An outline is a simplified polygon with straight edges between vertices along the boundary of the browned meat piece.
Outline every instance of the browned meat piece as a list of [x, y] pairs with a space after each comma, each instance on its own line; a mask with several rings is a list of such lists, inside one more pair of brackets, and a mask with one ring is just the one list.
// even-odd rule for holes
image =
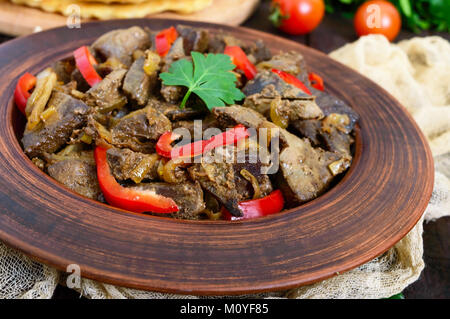
[[95, 200], [98, 200], [101, 193], [97, 178], [95, 161], [91, 160], [91, 161], [84, 159], [70, 158], [54, 163], [48, 167], [48, 171], [49, 175], [70, 189], [79, 194]]
[[298, 132], [299, 132], [301, 136], [308, 138], [314, 146], [321, 146], [322, 140], [322, 139], [320, 135], [321, 127], [321, 120], [300, 120], [292, 123], [292, 127]]
[[144, 106], [147, 104], [151, 89], [155, 87], [157, 79], [156, 76], [152, 79], [144, 72], [143, 68], [145, 61], [145, 57], [143, 56], [134, 61], [134, 62], [129, 70], [126, 75], [123, 84], [123, 90], [131, 100], [140, 106]]
[[244, 45], [242, 41], [234, 37], [219, 31], [219, 32], [212, 34], [210, 34], [209, 41], [209, 45], [208, 52], [211, 53], [223, 53], [225, 49], [226, 46], [237, 46], [244, 47]]
[[92, 44], [92, 48], [94, 49], [95, 53], [104, 59], [115, 57], [128, 67], [132, 65], [132, 55], [135, 50], [144, 50], [150, 47], [150, 40], [148, 35], [141, 27], [136, 26], [126, 29], [119, 29], [108, 32], [100, 37]]
[[176, 218], [193, 220], [194, 219], [199, 219], [199, 215], [205, 208], [205, 204], [203, 198], [203, 192], [200, 186], [196, 183], [190, 183], [186, 182], [181, 184], [155, 183], [143, 183], [132, 187], [153, 191], [157, 194], [172, 198], [180, 209], [178, 212], [171, 214], [158, 214], [161, 216], [168, 216]]
[[119, 69], [114, 71], [109, 74], [99, 83], [90, 89], [86, 93], [86, 103], [91, 106], [96, 108], [101, 113], [107, 113], [115, 109], [119, 109], [127, 103], [127, 99], [121, 91], [122, 83], [125, 76], [128, 70], [123, 69]]
[[174, 132], [178, 129], [187, 129], [192, 137], [193, 135], [194, 137], [195, 122], [193, 121], [186, 121], [183, 120], [175, 122], [172, 123]]
[[179, 37], [175, 41], [172, 45], [169, 51], [163, 59], [163, 72], [168, 70], [170, 66], [173, 62], [186, 57], [186, 52], [185, 54], [183, 39]]
[[316, 97], [316, 102], [323, 112], [325, 116], [327, 116], [332, 113], [345, 114], [349, 117], [350, 121], [346, 127], [347, 131], [352, 131], [356, 123], [359, 119], [359, 115], [349, 106], [343, 101], [333, 96], [321, 91], [312, 88], [311, 91]]
[[31, 131], [25, 130], [22, 140], [25, 152], [28, 156], [33, 157], [39, 156], [45, 153], [53, 153], [63, 146], [71, 136], [73, 131], [84, 126], [87, 120], [87, 114], [90, 108], [79, 100], [75, 99], [64, 93], [57, 91], [53, 91], [51, 98], [47, 104], [54, 106], [56, 110], [56, 114], [50, 117], [43, 126], [38, 126], [38, 128]]
[[272, 58], [272, 55], [269, 49], [267, 48], [262, 40], [257, 40], [257, 41], [251, 44], [250, 46], [244, 47], [245, 52], [246, 52], [249, 59], [253, 64], [257, 64], [263, 61], [264, 61], [268, 60]]
[[216, 35], [210, 35], [209, 43], [208, 52], [213, 53], [223, 53], [225, 48], [225, 44], [224, 43], [220, 37]]
[[180, 109], [179, 107], [175, 107], [177, 108], [175, 109], [170, 110], [166, 109], [165, 115], [172, 121], [188, 120], [193, 119], [200, 119], [204, 114], [205, 116], [205, 112], [206, 111], [189, 108]]
[[[233, 166], [235, 178], [235, 182], [237, 190], [245, 199], [251, 199], [254, 195], [255, 191], [250, 182], [243, 173], [249, 173], [256, 178], [258, 185], [260, 193], [258, 197], [262, 197], [266, 196], [272, 192], [273, 188], [269, 176], [263, 173], [263, 164], [259, 160], [254, 163], [249, 161], [247, 155], [245, 162], [243, 163], [236, 162]], [[241, 172], [244, 170], [248, 172]]]
[[306, 85], [310, 84], [309, 83], [308, 74], [305, 61], [303, 57], [300, 53], [293, 51], [288, 51], [290, 52], [281, 53], [273, 56], [270, 60], [261, 62], [256, 66], [260, 70], [269, 70], [269, 71], [273, 68], [289, 73], [295, 76], [300, 80]]
[[239, 202], [244, 200], [251, 199], [254, 194], [254, 189], [251, 183], [243, 174], [242, 170], [247, 170], [246, 174], [251, 174], [257, 181], [260, 192], [259, 196], [264, 196], [268, 194], [272, 191], [272, 185], [267, 175], [263, 174], [261, 161], [250, 163], [248, 160], [248, 153], [244, 161], [238, 161], [236, 152], [231, 158], [225, 150], [225, 148], [216, 148], [216, 149], [204, 155], [200, 163], [195, 164], [189, 170], [190, 175], [193, 180], [199, 182], [203, 189], [215, 197], [221, 203], [235, 216], [243, 215], [238, 206]]
[[324, 120], [301, 120], [292, 122], [292, 127], [303, 136], [309, 138], [314, 146], [321, 146], [325, 149], [330, 151], [337, 152], [347, 158], [351, 159], [351, 146], [354, 141], [351, 133], [355, 125], [359, 118], [358, 114], [344, 102], [332, 96], [320, 91], [316, 90], [312, 93], [317, 94], [316, 102], [322, 110], [325, 116]]
[[184, 50], [186, 55], [190, 55], [191, 51], [201, 52], [201, 53], [205, 52], [208, 48], [209, 40], [209, 35], [206, 30], [183, 25], [178, 25], [176, 28], [179, 34], [184, 40]]
[[318, 120], [298, 121], [293, 124], [293, 127], [304, 136], [310, 139], [314, 146], [320, 146], [329, 151], [336, 152], [349, 159], [351, 159], [351, 146], [354, 141], [350, 131], [348, 129], [350, 121], [349, 116], [345, 114], [331, 113], [322, 120]]
[[[226, 107], [217, 107], [213, 109], [212, 113], [215, 117], [218, 125], [223, 129], [229, 128], [241, 124], [249, 128], [257, 129], [257, 130], [262, 128], [268, 131], [275, 129], [279, 130], [279, 127], [273, 123], [268, 121], [263, 115], [256, 111], [250, 108], [237, 105], [233, 105]], [[280, 146], [284, 146], [286, 142], [281, 134], [277, 134], [280, 138]], [[276, 130], [274, 133], [276, 134]]]
[[266, 46], [262, 40], [257, 40], [256, 42], [248, 43], [244, 42], [237, 38], [229, 34], [219, 31], [209, 35], [209, 44], [208, 53], [223, 53], [226, 46], [240, 46], [247, 55], [249, 59], [252, 63], [256, 64], [264, 60], [269, 60], [272, 56], [271, 52]]
[[351, 134], [346, 133], [341, 131], [335, 127], [331, 127], [329, 131], [323, 131], [322, 135], [325, 146], [324, 148], [329, 151], [335, 152], [350, 160], [349, 161], [349, 166], [352, 158], [351, 147], [354, 141], [354, 139]]
[[170, 103], [177, 103], [182, 99], [185, 90], [180, 86], [174, 86], [170, 85], [170, 86], [162, 84], [161, 89], [161, 94], [166, 101]]
[[226, 107], [217, 107], [213, 109], [212, 113], [216, 118], [220, 126], [225, 129], [226, 128], [233, 127], [238, 124], [241, 124], [247, 127], [256, 129], [264, 126], [268, 122], [266, 118], [261, 114], [249, 108], [236, 105]]
[[137, 183], [148, 179], [153, 180], [157, 178], [157, 168], [159, 161], [159, 157], [156, 153], [150, 155], [132, 151], [128, 149], [109, 148], [107, 152], [108, 163], [115, 178], [122, 181], [130, 179]]
[[[256, 111], [250, 108], [236, 105], [225, 107], [217, 107], [213, 109], [212, 113], [216, 118], [218, 125], [223, 129], [233, 127], [238, 124], [241, 124], [249, 128], [260, 129], [267, 129], [268, 132], [274, 129], [278, 130], [280, 128], [273, 123], [268, 121], [263, 115]], [[280, 138], [280, 146], [284, 146], [286, 142], [283, 135], [277, 134]], [[280, 131], [274, 131], [273, 134], [275, 134]]]
[[72, 91], [75, 90], [76, 90], [77, 84], [75, 81], [70, 81], [65, 84], [61, 85], [57, 85], [54, 89], [58, 91], [62, 92], [69, 95], [72, 95]]
[[[167, 72], [169, 69], [171, 64], [176, 61], [186, 56], [184, 49], [183, 38], [179, 37], [173, 44], [170, 50], [164, 58], [163, 61], [163, 66], [161, 72]], [[163, 84], [161, 86], [161, 94], [165, 100], [170, 103], [176, 103], [182, 99], [185, 89], [181, 86], [167, 86]]]
[[155, 99], [150, 99], [147, 105], [154, 108], [159, 111], [172, 121], [188, 120], [195, 119], [199, 119], [205, 114], [205, 110], [200, 110], [189, 108], [180, 109], [180, 107], [174, 104], [162, 101]]
[[213, 53], [223, 53], [226, 46], [238, 46], [242, 48], [247, 55], [250, 61], [254, 64], [258, 63], [265, 60], [269, 60], [272, 56], [271, 51], [267, 48], [262, 40], [258, 40], [255, 42], [249, 44], [245, 43], [238, 39], [230, 35], [219, 32], [219, 33], [210, 34], [209, 39], [209, 47], [208, 52]]
[[198, 181], [203, 189], [211, 194], [215, 197], [235, 216], [243, 216], [238, 206], [239, 201], [245, 200], [243, 194], [239, 193], [236, 186], [233, 165], [228, 163], [207, 163], [202, 159], [202, 164], [194, 164], [189, 170], [190, 176], [194, 181]]
[[275, 112], [279, 118], [285, 118], [287, 123], [301, 119], [315, 119], [322, 118], [323, 114], [321, 110], [314, 101], [314, 97], [309, 97], [293, 99], [282, 98], [276, 90], [274, 85], [269, 85], [263, 89], [261, 93], [254, 94], [246, 98], [243, 106], [252, 108], [270, 119], [271, 119], [271, 112]]
[[282, 98], [287, 99], [299, 99], [306, 98], [310, 100], [311, 96], [303, 92], [303, 91], [292, 85], [287, 83], [283, 80], [276, 74], [268, 70], [265, 70], [258, 72], [254, 79], [248, 82], [247, 83], [242, 90], [245, 95], [248, 96], [255, 94], [260, 93], [269, 85], [273, 85], [276, 91]]
[[282, 134], [287, 141], [288, 146], [283, 149], [280, 154], [280, 169], [277, 175], [277, 186], [282, 190], [285, 197], [290, 206], [292, 206], [306, 202], [318, 197], [327, 190], [335, 175], [331, 171], [330, 165], [342, 159], [338, 154], [326, 151], [320, 148], [313, 148], [308, 139], [301, 139], [283, 130]]
[[[308, 139], [301, 139], [281, 128], [276, 128], [279, 129], [281, 150], [279, 159], [280, 167], [276, 179], [278, 188], [282, 188], [290, 205], [294, 205], [314, 199], [328, 189], [333, 177], [348, 168], [346, 159], [336, 153], [326, 151], [320, 148], [313, 148]], [[229, 107], [220, 107], [213, 109], [213, 113], [217, 118], [218, 122], [224, 127], [229, 127], [240, 124], [256, 129], [263, 128], [273, 128], [274, 124], [268, 121], [259, 113], [249, 108], [237, 106], [231, 106]], [[345, 160], [338, 165], [339, 160]]]
[[103, 78], [115, 70], [122, 69], [128, 69], [128, 67], [124, 64], [114, 57], [111, 57], [102, 63], [95, 65], [95, 68], [98, 74]]
[[51, 67], [53, 70], [57, 75], [57, 77], [58, 81], [62, 82], [65, 84], [71, 81], [71, 75], [72, 73], [75, 69], [75, 62], [73, 58], [74, 57], [70, 57], [53, 63]]
[[112, 135], [110, 131], [106, 128], [108, 124], [106, 120], [110, 117], [105, 117], [101, 114], [95, 113], [90, 113], [87, 118], [87, 124], [82, 130], [84, 134], [91, 137], [93, 142], [94, 140], [97, 145], [107, 145], [112, 143]]
[[193, 131], [197, 128], [199, 133], [199, 130], [203, 132], [207, 129], [212, 128], [217, 128], [218, 124], [215, 118], [212, 114], [208, 114], [203, 120], [187, 120], [189, 121], [183, 120], [173, 122], [173, 128], [174, 132], [177, 129], [182, 128], [187, 129], [192, 137], [196, 136], [195, 135], [195, 131]]
[[90, 86], [86, 81], [78, 69], [77, 68], [73, 70], [70, 77], [71, 81], [75, 81], [77, 84], [77, 85], [76, 89], [81, 92], [85, 92], [89, 90], [90, 88]]
[[155, 144], [162, 134], [172, 129], [172, 125], [168, 118], [158, 111], [151, 107], [148, 107], [132, 112], [118, 120], [118, 121], [111, 129], [112, 144], [121, 148], [126, 147], [138, 152], [147, 153], [153, 153]]

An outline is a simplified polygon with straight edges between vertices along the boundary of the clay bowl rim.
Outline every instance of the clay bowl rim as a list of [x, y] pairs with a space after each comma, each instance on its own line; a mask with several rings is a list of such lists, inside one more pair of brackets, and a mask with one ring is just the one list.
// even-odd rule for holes
[[[276, 215], [266, 217], [253, 220], [235, 221], [196, 221], [174, 220], [170, 218], [145, 215], [145, 218], [169, 220], [175, 225], [188, 223], [193, 225], [204, 224], [215, 225], [250, 224], [259, 224], [263, 220], [278, 220], [287, 216], [303, 211], [311, 206], [326, 202], [333, 195], [339, 192], [352, 177], [354, 169], [360, 162], [361, 156], [364, 151], [364, 145], [360, 133], [360, 129], [356, 129], [356, 147], [354, 160], [349, 170], [341, 180], [331, 189], [316, 199], [305, 204], [291, 209], [286, 210]], [[73, 196], [80, 197], [85, 201], [90, 202], [93, 208], [99, 206], [109, 210], [116, 214], [124, 214], [129, 216], [130, 212], [115, 208], [83, 197], [69, 190], [38, 169], [24, 153], [17, 138], [13, 138], [15, 142], [13, 146], [15, 152], [21, 154], [22, 160], [27, 163], [26, 169], [32, 170], [50, 183], [60, 192], [72, 193]], [[290, 288], [309, 283], [332, 276], [337, 271], [332, 271], [331, 273], [329, 269], [325, 273], [300, 282], [294, 282], [289, 284], [283, 283], [277, 285], [267, 286], [263, 288], [259, 287], [227, 290], [196, 289], [191, 293], [206, 294], [235, 294], [253, 292], [270, 291]], [[31, 249], [17, 238], [13, 238], [3, 233], [0, 228], [0, 237], [13, 246], [23, 250], [31, 254], [37, 259], [62, 269], [61, 262], [54, 262], [57, 258], [48, 257], [47, 253], [41, 252]], [[255, 36], [258, 35], [268, 35], [265, 33], [244, 28], [234, 28], [206, 23], [194, 23], [186, 21], [164, 19], [165, 23], [174, 24], [179, 23], [202, 26], [213, 29], [221, 28], [227, 30], [242, 30]], [[383, 249], [378, 252], [383, 252], [394, 244], [404, 236], [414, 225], [421, 216], [417, 214], [413, 223], [398, 232], [398, 235], [386, 242]], [[7, 114], [9, 126], [7, 126], [8, 134], [17, 137], [13, 123], [14, 113], [18, 111], [14, 108], [11, 95], [8, 102]], [[94, 270], [88, 271], [86, 277], [97, 279], [106, 279], [104, 281], [119, 284], [127, 284], [123, 281], [117, 281], [106, 276], [99, 275], [98, 271]], [[346, 271], [366, 262], [376, 256], [372, 254], [361, 259], [354, 263], [339, 268], [339, 272]], [[145, 287], [132, 283], [131, 286], [136, 288], [153, 289], [166, 292], [189, 293], [186, 289], [180, 290], [145, 286]], [[305, 51], [312, 51], [329, 59], [323, 54], [297, 43], [294, 45]], [[132, 21], [149, 22], [149, 19], [135, 19], [123, 23], [128, 26], [133, 25]], [[428, 159], [432, 158], [429, 148], [425, 147]], [[104, 24], [105, 22], [100, 21], [98, 22], [90, 22], [89, 25], [94, 24]], [[56, 32], [64, 27], [42, 32]], [[142, 214], [137, 214], [131, 213], [139, 219], [142, 219]], [[269, 34], [269, 39], [278, 37]], [[432, 195], [428, 188], [428, 193], [425, 197]], [[117, 19], [109, 22], [112, 23], [118, 23]], [[314, 66], [309, 66], [311, 70], [315, 70]], [[9, 41], [11, 42], [20, 41], [21, 39]], [[293, 42], [284, 39], [282, 42]], [[161, 19], [151, 19], [154, 21]], [[412, 118], [407, 114], [410, 119]]]

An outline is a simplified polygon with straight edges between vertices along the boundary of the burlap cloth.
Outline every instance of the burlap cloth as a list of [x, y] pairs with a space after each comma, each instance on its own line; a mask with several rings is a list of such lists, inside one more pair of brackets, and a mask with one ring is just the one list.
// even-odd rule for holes
[[[434, 191], [426, 212], [418, 224], [403, 239], [387, 252], [375, 259], [355, 269], [318, 283], [289, 291], [272, 294], [254, 295], [249, 297], [331, 298], [378, 298], [387, 297], [399, 293], [406, 287], [417, 280], [424, 267], [422, 234], [423, 230], [423, 221], [429, 221], [450, 214], [450, 43], [439, 37], [416, 38], [391, 45], [383, 36], [366, 36], [331, 53], [331, 57], [351, 67], [375, 81], [396, 97], [412, 114], [427, 137], [434, 155], [436, 172]], [[22, 254], [0, 243], [0, 298], [51, 298], [57, 284], [66, 282], [66, 275], [46, 266], [33, 261]], [[135, 290], [101, 283], [82, 278], [79, 293], [89, 298], [197, 298], [193, 296], [179, 296]]]

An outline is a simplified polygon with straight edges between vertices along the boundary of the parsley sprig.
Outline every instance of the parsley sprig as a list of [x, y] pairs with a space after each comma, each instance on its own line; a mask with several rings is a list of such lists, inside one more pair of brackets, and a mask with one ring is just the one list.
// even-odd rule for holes
[[187, 101], [191, 94], [194, 93], [201, 98], [209, 109], [219, 106], [225, 106], [225, 104], [232, 104], [246, 97], [236, 86], [237, 76], [231, 72], [235, 67], [228, 55], [222, 54], [207, 54], [206, 56], [197, 52], [191, 52], [193, 62], [186, 59], [182, 59], [175, 62], [171, 65], [168, 72], [161, 73], [160, 77], [165, 85], [171, 85], [184, 86], [188, 88], [180, 106], [182, 110], [185, 106]]

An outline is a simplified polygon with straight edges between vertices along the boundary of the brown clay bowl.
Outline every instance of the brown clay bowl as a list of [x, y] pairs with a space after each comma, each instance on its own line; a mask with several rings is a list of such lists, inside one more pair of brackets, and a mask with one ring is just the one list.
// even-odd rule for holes
[[[136, 19], [86, 23], [79, 29], [59, 28], [12, 40], [0, 46], [0, 203], [0, 240], [39, 261], [64, 271], [69, 264], [79, 264], [83, 277], [123, 286], [165, 292], [202, 295], [242, 294], [287, 289], [321, 280], [361, 265], [386, 251], [409, 232], [424, 212], [432, 192], [434, 174], [432, 157], [426, 140], [409, 114], [391, 95], [369, 80], [317, 51], [279, 37], [248, 29], [173, 20]], [[261, 39], [274, 51], [299, 50], [305, 57], [310, 69], [323, 76], [328, 91], [348, 102], [360, 115], [354, 163], [347, 174], [336, 186], [320, 197], [304, 205], [269, 217], [241, 222], [206, 222], [184, 221], [130, 213], [80, 196], [65, 188], [35, 167], [22, 151], [18, 138], [23, 130], [24, 120], [11, 101], [17, 79], [25, 72], [36, 73], [54, 61], [68, 56], [79, 46], [92, 43], [97, 37], [109, 30], [137, 25], [160, 29], [182, 23], [216, 30], [222, 29], [246, 41]]]

